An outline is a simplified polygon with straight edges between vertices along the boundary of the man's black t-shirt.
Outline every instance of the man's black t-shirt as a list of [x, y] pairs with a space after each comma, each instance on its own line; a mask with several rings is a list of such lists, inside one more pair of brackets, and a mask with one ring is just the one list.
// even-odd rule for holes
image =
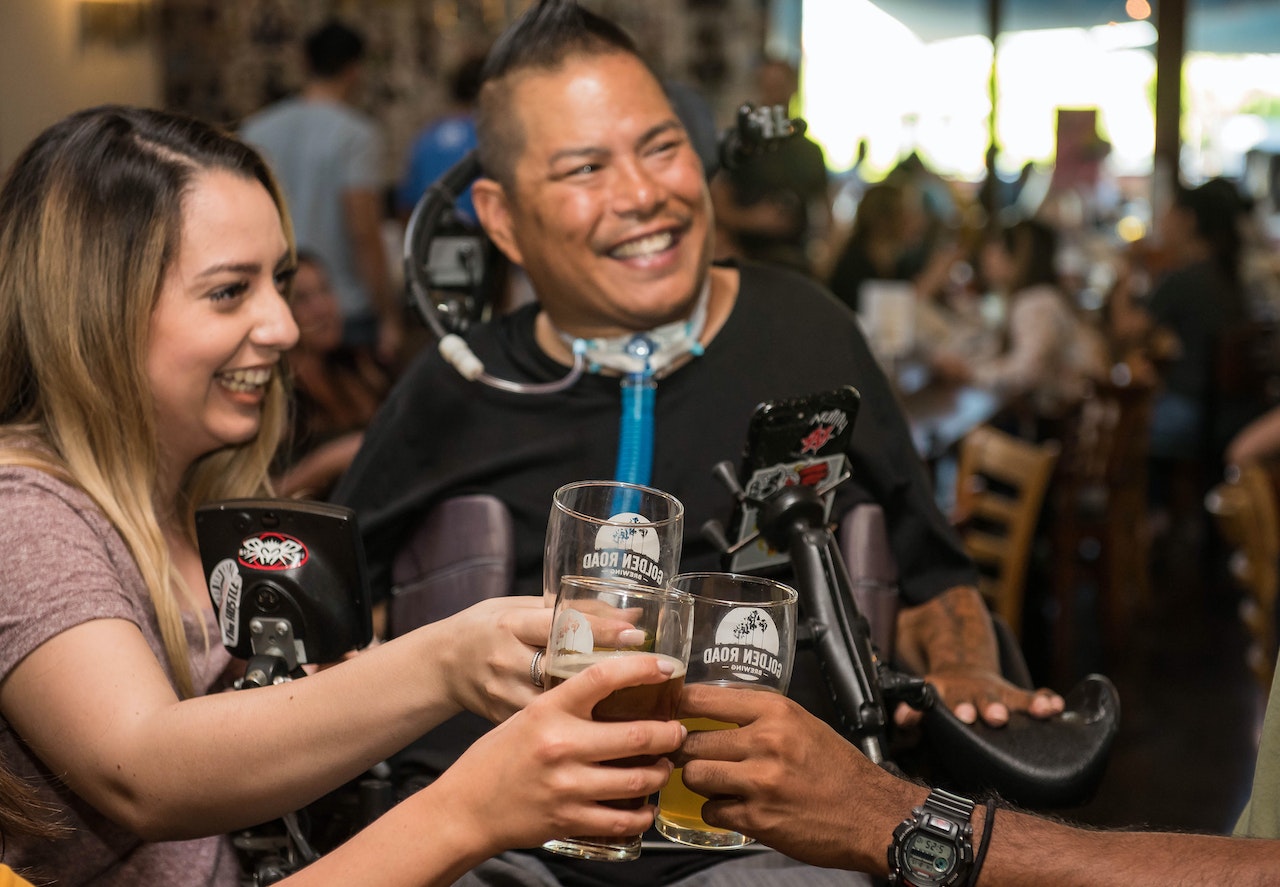
[[[720, 570], [719, 555], [699, 533], [707, 519], [729, 520], [734, 502], [711, 472], [717, 461], [740, 460], [750, 417], [758, 403], [852, 385], [863, 395], [849, 453], [854, 479], [840, 488], [833, 515], [842, 514], [859, 502], [874, 501], [883, 507], [905, 601], [918, 604], [954, 586], [977, 582], [972, 565], [935, 503], [930, 484], [894, 395], [868, 348], [851, 311], [806, 277], [778, 267], [743, 265], [737, 302], [723, 327], [699, 357], [657, 382], [652, 485], [675, 495], [686, 507], [682, 570]], [[465, 381], [432, 350], [409, 368], [368, 430], [363, 448], [332, 498], [357, 510], [377, 598], [387, 594], [391, 559], [429, 508], [447, 498], [478, 492], [494, 494], [510, 508], [515, 527], [516, 593], [540, 595], [545, 528], [554, 490], [568, 481], [611, 478], [615, 465], [621, 407], [618, 378], [588, 375], [567, 391], [549, 395], [520, 395]], [[542, 383], [562, 377], [566, 370], [543, 353], [534, 342], [534, 305], [475, 329], [469, 342], [491, 375]], [[674, 851], [642, 855], [640, 862], [626, 865], [603, 864], [608, 884], [664, 884], [687, 865], [714, 864], [717, 854]], [[442, 770], [490, 725], [480, 718], [464, 714], [433, 731], [414, 749], [417, 763]], [[789, 695], [832, 724], [837, 722], [813, 652], [798, 653]], [[554, 864], [585, 876], [596, 866], [555, 859]]]

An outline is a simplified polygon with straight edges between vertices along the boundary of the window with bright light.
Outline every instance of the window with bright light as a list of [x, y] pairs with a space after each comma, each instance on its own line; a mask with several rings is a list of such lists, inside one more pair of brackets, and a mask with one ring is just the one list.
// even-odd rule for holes
[[[804, 74], [801, 101], [811, 136], [823, 146], [833, 171], [850, 167], [861, 139], [869, 148], [863, 174], [875, 179], [913, 149], [942, 175], [973, 180], [983, 177], [988, 139], [992, 47], [985, 35], [926, 42], [868, 0], [805, 0], [803, 22]], [[1154, 139], [1155, 29], [1148, 21], [1132, 21], [1087, 29], [1077, 28], [1008, 33], [999, 38], [996, 129], [1001, 174], [1012, 174], [1028, 161], [1047, 166], [1055, 160], [1057, 108], [1095, 108], [1098, 134], [1111, 144], [1107, 167], [1118, 176], [1150, 174]], [[1245, 152], [1256, 145], [1280, 147], [1280, 55], [1221, 56], [1189, 53], [1184, 64], [1184, 174], [1193, 177], [1241, 174]]]

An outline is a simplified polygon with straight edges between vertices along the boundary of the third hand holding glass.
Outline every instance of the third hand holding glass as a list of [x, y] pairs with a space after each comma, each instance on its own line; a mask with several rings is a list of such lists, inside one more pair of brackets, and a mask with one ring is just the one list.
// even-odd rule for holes
[[[671, 589], [692, 595], [694, 632], [686, 677], [686, 683], [711, 683], [786, 694], [794, 656], [797, 591], [787, 586], [764, 578], [736, 574], [707, 572], [682, 574], [672, 578]], [[657, 830], [671, 841], [708, 849], [736, 849], [754, 843], [753, 839], [735, 832], [706, 825], [701, 816], [702, 805], [707, 799], [684, 786], [681, 769], [676, 769], [658, 796]], [[737, 728], [736, 724], [694, 718], [682, 720], [689, 732]]]
[[[692, 631], [692, 597], [682, 592], [585, 577], [563, 577], [557, 599], [550, 638], [544, 661], [543, 681], [549, 690], [604, 658], [638, 655], [657, 656], [671, 662], [671, 677], [663, 683], [634, 686], [615, 691], [593, 707], [592, 718], [597, 721], [670, 720], [675, 717], [683, 687]], [[641, 834], [617, 838], [605, 836], [576, 837], [546, 842], [544, 848], [561, 854], [586, 859], [622, 861], [639, 857]], [[601, 800], [607, 804], [638, 810], [645, 802], [645, 797]], [[618, 766], [640, 766], [649, 762], [636, 759], [605, 762]]]

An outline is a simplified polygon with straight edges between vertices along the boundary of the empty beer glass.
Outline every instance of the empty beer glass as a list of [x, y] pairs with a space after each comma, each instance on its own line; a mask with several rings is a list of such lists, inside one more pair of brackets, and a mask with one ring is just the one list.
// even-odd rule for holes
[[[788, 690], [794, 655], [797, 592], [790, 587], [765, 578], [728, 573], [684, 573], [672, 578], [672, 588], [693, 595], [694, 632], [685, 683], [707, 683], [780, 693]], [[753, 843], [753, 839], [735, 832], [706, 825], [700, 811], [706, 799], [685, 787], [682, 770], [677, 768], [659, 795], [656, 829], [671, 841], [708, 849], [736, 849]], [[690, 732], [735, 728], [739, 725], [700, 718], [687, 718], [682, 720]]]
[[663, 588], [678, 569], [683, 539], [684, 507], [677, 498], [654, 488], [614, 481], [579, 481], [562, 486], [554, 495], [547, 528], [544, 562], [544, 591], [549, 605], [557, 594], [562, 576], [584, 576], [610, 579]]

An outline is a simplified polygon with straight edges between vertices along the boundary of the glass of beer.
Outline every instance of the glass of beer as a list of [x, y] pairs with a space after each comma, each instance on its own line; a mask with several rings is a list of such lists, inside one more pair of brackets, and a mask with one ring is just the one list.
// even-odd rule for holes
[[[693, 599], [686, 593], [625, 582], [585, 577], [564, 577], [560, 583], [549, 642], [543, 662], [545, 687], [551, 688], [603, 658], [637, 655], [659, 656], [674, 660], [676, 666], [670, 678], [663, 683], [641, 685], [616, 691], [595, 706], [592, 719], [599, 721], [663, 720], [675, 719], [685, 678], [693, 626]], [[627, 836], [582, 836], [550, 841], [543, 847], [559, 854], [590, 860], [623, 861], [639, 857], [642, 835]], [[601, 799], [602, 804], [637, 810], [647, 802], [647, 797]], [[633, 757], [603, 763], [619, 766], [645, 766], [657, 758]]]
[[[765, 578], [729, 573], [684, 573], [672, 578], [672, 588], [693, 595], [694, 633], [685, 683], [705, 683], [786, 694], [794, 658], [797, 593], [793, 588]], [[676, 769], [658, 797], [657, 830], [671, 841], [707, 849], [736, 849], [752, 844], [755, 840], [736, 832], [706, 825], [700, 811], [706, 799], [684, 786], [681, 769]], [[684, 718], [683, 722], [690, 732], [732, 729], [739, 725], [702, 718]]]
[[665, 587], [678, 568], [683, 539], [684, 507], [676, 497], [651, 487], [612, 481], [579, 481], [562, 486], [554, 495], [547, 528], [544, 562], [544, 590], [549, 606], [557, 594], [562, 576], [585, 576], [602, 578], [655, 587]]

